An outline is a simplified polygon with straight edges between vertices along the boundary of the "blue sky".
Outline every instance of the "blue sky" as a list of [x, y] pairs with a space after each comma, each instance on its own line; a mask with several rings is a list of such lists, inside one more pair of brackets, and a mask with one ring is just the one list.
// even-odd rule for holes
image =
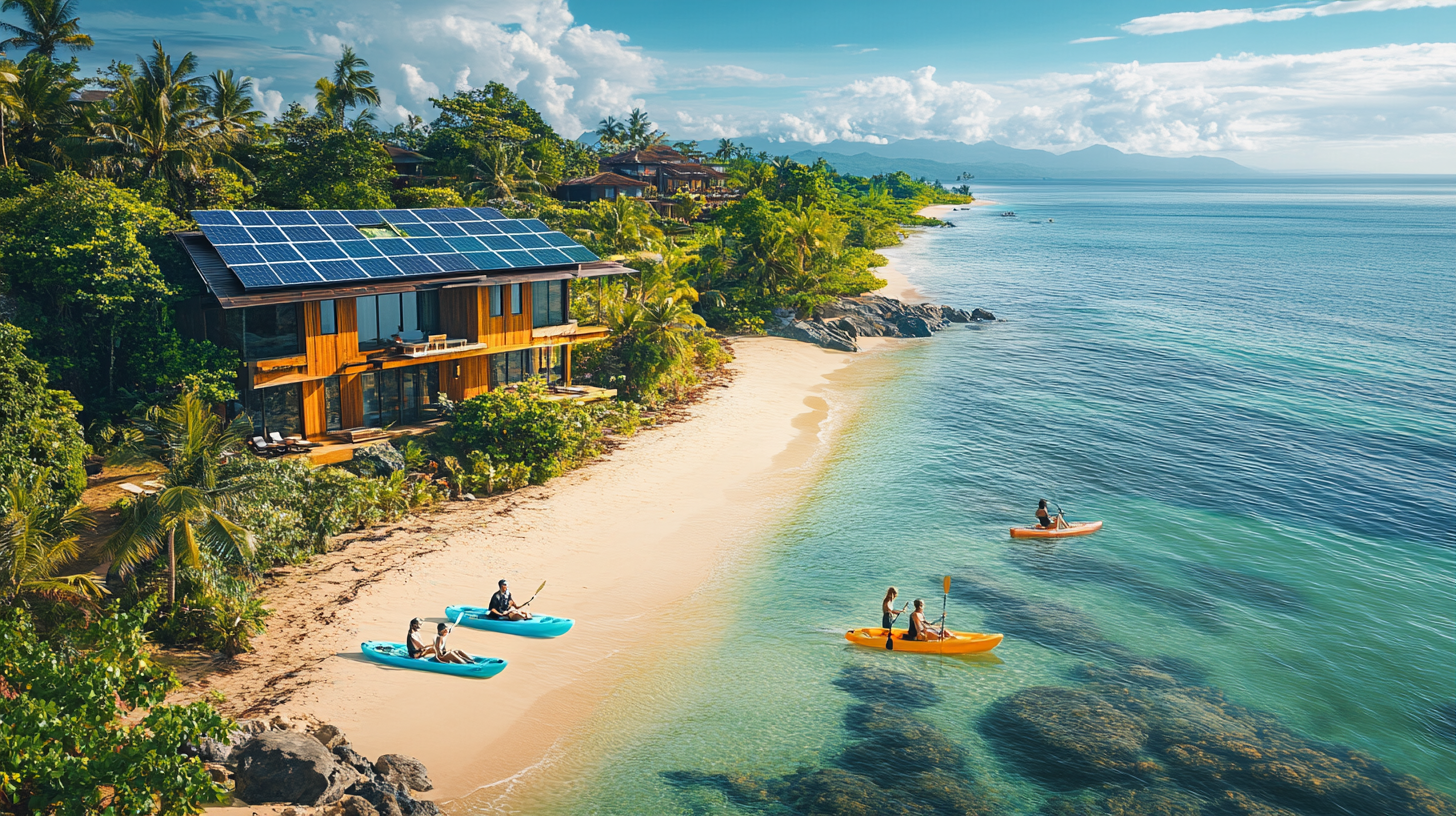
[[157, 36], [169, 50], [197, 52], [205, 68], [230, 67], [257, 79], [260, 105], [272, 111], [292, 100], [310, 102], [311, 87], [347, 41], [371, 62], [386, 97], [382, 119], [395, 122], [408, 111], [433, 119], [428, 97], [499, 80], [519, 91], [567, 136], [640, 104], [674, 137], [768, 136], [817, 142], [839, 139], [882, 143], [904, 137], [982, 141], [1063, 151], [1099, 144], [1159, 155], [1216, 155], [1267, 168], [1456, 173], [1456, 0], [1328, 0], [1241, 9], [1209, 2], [992, 2], [981, 0], [928, 4], [825, 2], [652, 3], [626, 0], [81, 0], [81, 21], [99, 45], [81, 58], [89, 70], [113, 59], [132, 60]]

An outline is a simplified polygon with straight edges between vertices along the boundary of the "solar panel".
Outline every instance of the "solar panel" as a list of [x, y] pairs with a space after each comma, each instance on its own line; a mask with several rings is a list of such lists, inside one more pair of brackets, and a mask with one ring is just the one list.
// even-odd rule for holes
[[[197, 211], [192, 214], [205, 236], [247, 289], [447, 273], [561, 266], [598, 260], [596, 255], [538, 219], [509, 219], [493, 208], [453, 208], [403, 210], [235, 211]], [[391, 225], [409, 237], [367, 238], [359, 227]]]

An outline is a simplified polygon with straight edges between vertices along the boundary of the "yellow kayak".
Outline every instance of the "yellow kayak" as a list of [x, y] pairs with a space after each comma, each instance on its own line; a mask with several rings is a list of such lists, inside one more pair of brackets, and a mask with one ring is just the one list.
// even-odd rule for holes
[[[967, 654], [990, 651], [1003, 640], [1004, 634], [994, 634], [950, 631], [946, 640], [912, 641], [903, 640], [905, 633], [897, 631], [893, 637], [893, 651], [935, 654]], [[848, 631], [845, 636], [847, 640], [856, 645], [884, 649], [886, 641], [887, 630], [883, 628], [861, 628]]]
[[1096, 532], [1102, 528], [1103, 524], [1101, 520], [1087, 522], [1066, 522], [1064, 527], [1058, 528], [1047, 528], [1038, 526], [1016, 527], [1010, 528], [1010, 534], [1012, 538], [1058, 538], [1084, 535]]

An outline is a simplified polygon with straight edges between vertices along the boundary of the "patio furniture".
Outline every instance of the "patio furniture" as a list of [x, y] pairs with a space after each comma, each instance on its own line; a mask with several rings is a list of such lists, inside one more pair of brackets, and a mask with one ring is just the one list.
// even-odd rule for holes
[[286, 447], [271, 444], [261, 436], [255, 436], [249, 442], [249, 447], [252, 452], [260, 456], [267, 458], [271, 458], [282, 455], [286, 452]]
[[362, 442], [388, 438], [384, 431], [380, 428], [368, 427], [361, 427], [342, 431], [338, 433], [352, 443]]
[[136, 498], [139, 498], [156, 494], [156, 490], [149, 490], [134, 484], [125, 482], [118, 485], [120, 489]]

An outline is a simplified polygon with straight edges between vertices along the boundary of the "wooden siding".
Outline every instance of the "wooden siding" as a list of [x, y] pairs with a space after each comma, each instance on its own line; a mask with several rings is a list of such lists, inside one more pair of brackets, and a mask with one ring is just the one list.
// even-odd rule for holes
[[483, 353], [477, 356], [442, 363], [441, 380], [444, 389], [453, 401], [464, 401], [489, 390], [489, 370], [488, 355]]
[[498, 317], [489, 317], [489, 291], [487, 287], [477, 287], [481, 321], [481, 338], [492, 350], [509, 346], [528, 345], [532, 343], [532, 287], [528, 284], [519, 284], [522, 291], [522, 310], [520, 314], [511, 314], [510, 285], [501, 286], [502, 315]]
[[307, 359], [307, 376], [322, 377], [335, 375], [344, 366], [364, 359], [358, 348], [357, 313], [356, 302], [352, 297], [335, 300], [335, 334], [323, 335], [321, 327], [321, 311], [319, 302], [306, 302], [299, 305], [302, 310]]
[[472, 343], [479, 342], [481, 334], [480, 317], [483, 313], [479, 287], [464, 287], [455, 289], [441, 289], [440, 297], [441, 329], [452, 338], [463, 338]]
[[301, 383], [302, 397], [302, 410], [303, 430], [305, 438], [317, 440], [326, 435], [326, 408], [324, 380], [310, 380]]

